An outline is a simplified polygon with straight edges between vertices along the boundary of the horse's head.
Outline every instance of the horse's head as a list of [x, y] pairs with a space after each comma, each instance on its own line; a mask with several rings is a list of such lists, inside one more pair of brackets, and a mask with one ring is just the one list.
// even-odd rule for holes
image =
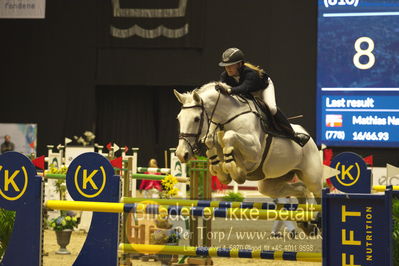
[[198, 150], [200, 143], [205, 136], [209, 126], [208, 118], [205, 109], [203, 101], [197, 92], [197, 90], [192, 91], [191, 93], [187, 93], [181, 94], [174, 89], [174, 94], [182, 105], [181, 110], [177, 117], [179, 124], [179, 141], [178, 146], [176, 150], [176, 154], [181, 162], [186, 162], [191, 159]]

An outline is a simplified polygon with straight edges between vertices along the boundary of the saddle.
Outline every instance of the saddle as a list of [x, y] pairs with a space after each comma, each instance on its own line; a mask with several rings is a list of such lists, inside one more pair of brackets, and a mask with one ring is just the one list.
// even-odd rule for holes
[[280, 132], [282, 132], [281, 128], [275, 118], [271, 113], [269, 108], [265, 102], [259, 97], [253, 96], [249, 99], [253, 101], [259, 115], [262, 130], [266, 133], [271, 135], [273, 136], [286, 138], [288, 137]]

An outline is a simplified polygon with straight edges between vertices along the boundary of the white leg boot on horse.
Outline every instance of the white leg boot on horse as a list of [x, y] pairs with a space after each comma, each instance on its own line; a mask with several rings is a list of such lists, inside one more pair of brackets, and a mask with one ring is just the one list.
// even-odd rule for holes
[[219, 181], [223, 184], [229, 184], [232, 180], [232, 179], [229, 175], [224, 172], [222, 167], [223, 163], [218, 155], [217, 149], [218, 148], [214, 147], [207, 150], [206, 154], [209, 160], [210, 164], [210, 165], [209, 169], [212, 175], [217, 176]]
[[205, 144], [207, 148], [206, 154], [210, 164], [209, 167], [211, 174], [217, 176], [218, 180], [223, 184], [229, 184], [232, 180], [228, 173], [223, 170], [223, 154], [222, 147], [220, 141], [225, 133], [217, 129], [214, 124], [211, 124], [208, 135], [205, 140]]

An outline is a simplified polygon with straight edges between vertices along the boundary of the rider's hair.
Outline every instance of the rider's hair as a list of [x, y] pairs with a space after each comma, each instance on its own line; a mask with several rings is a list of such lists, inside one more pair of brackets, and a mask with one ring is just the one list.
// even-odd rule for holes
[[263, 78], [264, 77], [266, 73], [260, 66], [256, 66], [248, 62], [246, 62], [243, 64], [247, 67], [252, 69], [256, 71], [260, 77], [261, 78]]

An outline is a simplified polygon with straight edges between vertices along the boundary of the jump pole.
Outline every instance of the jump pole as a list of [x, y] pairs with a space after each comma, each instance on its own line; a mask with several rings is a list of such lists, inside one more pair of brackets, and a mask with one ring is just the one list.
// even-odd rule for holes
[[[388, 186], [380, 185], [376, 185], [372, 187], [372, 189], [378, 192], [382, 192], [386, 191], [387, 187]], [[392, 190], [395, 191], [399, 191], [399, 186], [392, 186]]]
[[171, 170], [170, 168], [162, 168], [146, 167], [137, 167], [137, 171], [138, 173], [151, 172], [155, 172], [165, 174], [170, 174]]
[[[161, 175], [143, 174], [132, 174], [132, 178], [134, 179], [138, 179], [138, 180], [142, 179], [149, 180], [159, 180], [159, 181], [163, 180], [166, 176], [167, 175]], [[189, 182], [190, 179], [186, 177], [174, 177], [176, 178], [178, 182], [185, 183]]]

